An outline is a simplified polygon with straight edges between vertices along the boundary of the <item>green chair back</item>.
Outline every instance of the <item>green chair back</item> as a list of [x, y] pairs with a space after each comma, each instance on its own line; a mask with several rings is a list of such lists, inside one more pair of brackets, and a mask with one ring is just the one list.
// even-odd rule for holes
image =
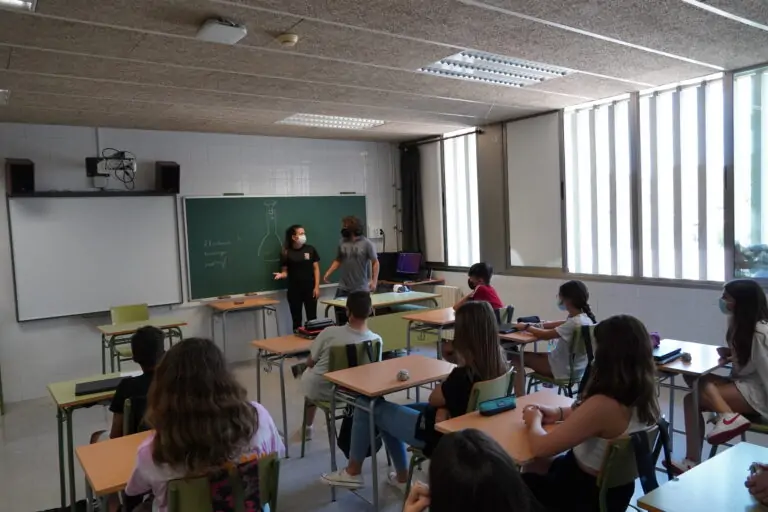
[[[373, 362], [377, 362], [381, 361], [382, 351], [382, 343], [378, 339], [374, 341], [331, 347], [329, 357], [329, 372], [346, 369], [352, 366], [359, 366]], [[354, 347], [357, 360], [357, 365], [353, 364], [354, 362], [349, 360], [349, 355], [347, 349], [350, 346]]]
[[471, 391], [470, 399], [467, 406], [467, 413], [475, 411], [481, 402], [504, 397], [510, 395], [514, 381], [515, 368], [511, 368], [503, 375], [491, 380], [475, 383]]
[[149, 309], [147, 304], [136, 304], [132, 305], [115, 306], [110, 309], [111, 320], [112, 324], [119, 324], [137, 322], [149, 320]]
[[512, 323], [515, 309], [513, 305], [507, 305], [507, 306], [494, 310], [495, 315], [498, 323], [501, 324], [508, 324]]
[[[638, 475], [638, 470], [633, 446], [630, 436], [625, 436], [611, 441], [607, 451], [600, 471], [597, 478], [597, 485], [599, 489], [600, 512], [607, 512], [607, 494], [610, 489], [634, 482]], [[653, 426], [646, 431], [651, 449], [655, 446], [659, 435], [659, 426]]]
[[[413, 314], [412, 310], [403, 312], [380, 315], [369, 317], [367, 321], [367, 325], [370, 330], [380, 336], [383, 342], [383, 350], [387, 352], [397, 350], [403, 350], [407, 348], [407, 331], [408, 321], [402, 318], [404, 315]], [[424, 332], [411, 332], [411, 339], [412, 346], [427, 344], [433, 346], [438, 341], [436, 333]]]
[[130, 399], [126, 399], [124, 402], [123, 411], [123, 435], [128, 435], [136, 433], [143, 429], [139, 427], [142, 423], [143, 417], [146, 410], [146, 399], [140, 399], [135, 402]]
[[[210, 484], [207, 476], [174, 480], [168, 483], [168, 512], [214, 512], [211, 503]], [[270, 512], [275, 512], [277, 508], [277, 494], [278, 490], [280, 461], [275, 454], [270, 454], [259, 459], [259, 475], [261, 506], [269, 505]], [[234, 511], [239, 512], [245, 512], [245, 507], [242, 498], [234, 503]], [[237, 474], [231, 474], [231, 478], [237, 478]]]

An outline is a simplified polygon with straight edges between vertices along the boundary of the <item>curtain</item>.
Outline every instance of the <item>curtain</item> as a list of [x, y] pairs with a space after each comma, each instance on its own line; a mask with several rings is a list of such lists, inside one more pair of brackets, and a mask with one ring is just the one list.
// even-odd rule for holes
[[402, 209], [401, 213], [402, 223], [402, 251], [407, 252], [422, 252], [426, 249], [424, 219], [421, 184], [421, 161], [419, 148], [415, 146], [404, 146], [400, 148], [401, 198]]

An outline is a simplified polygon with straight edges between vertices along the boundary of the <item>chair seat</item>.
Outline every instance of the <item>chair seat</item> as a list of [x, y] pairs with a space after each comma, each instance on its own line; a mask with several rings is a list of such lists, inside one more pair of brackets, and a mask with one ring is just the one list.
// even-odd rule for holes
[[753, 421], [749, 429], [752, 432], [764, 434], [768, 434], [768, 425], [762, 417], [758, 421]]
[[[526, 375], [530, 378], [542, 382], [550, 383], [555, 385], [564, 387], [568, 387], [571, 382], [569, 379], [558, 379], [533, 372]], [[578, 379], [576, 379], [572, 382], [578, 382]]]

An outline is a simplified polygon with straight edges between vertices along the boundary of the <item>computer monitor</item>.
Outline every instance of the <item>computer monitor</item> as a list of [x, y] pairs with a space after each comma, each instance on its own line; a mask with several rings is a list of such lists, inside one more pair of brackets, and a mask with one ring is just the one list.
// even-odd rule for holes
[[402, 252], [398, 254], [397, 271], [400, 274], [419, 274], [421, 265], [422, 257], [422, 253], [406, 253]]

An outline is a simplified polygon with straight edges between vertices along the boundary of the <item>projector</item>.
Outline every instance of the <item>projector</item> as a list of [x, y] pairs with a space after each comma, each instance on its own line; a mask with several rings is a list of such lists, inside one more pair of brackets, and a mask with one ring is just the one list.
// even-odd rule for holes
[[247, 31], [246, 27], [238, 24], [229, 20], [221, 19], [207, 19], [197, 32], [196, 38], [200, 40], [222, 44], [233, 45], [239, 41], [247, 35]]

